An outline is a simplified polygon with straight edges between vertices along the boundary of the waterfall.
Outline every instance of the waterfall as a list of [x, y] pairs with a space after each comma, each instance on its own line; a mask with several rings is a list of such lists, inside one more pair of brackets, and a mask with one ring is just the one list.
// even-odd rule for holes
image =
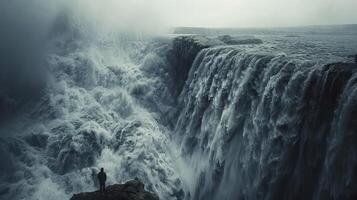
[[283, 55], [272, 55], [240, 50], [235, 47], [217, 47], [202, 50], [195, 59], [179, 99], [180, 114], [175, 127], [175, 138], [181, 146], [181, 151], [192, 171], [195, 188], [192, 188], [192, 199], [324, 199], [328, 198], [348, 199], [355, 195], [356, 187], [356, 172], [357, 161], [355, 157], [356, 127], [356, 79], [355, 66], [343, 64], [324, 65], [306, 61], [291, 59]]
[[[328, 64], [319, 62], [332, 54], [331, 60], [337, 61], [345, 59], [343, 48], [332, 51], [320, 41], [314, 44], [306, 38], [289, 39], [256, 45], [228, 46], [217, 37], [193, 36], [172, 37], [162, 36], [151, 36], [113, 31], [98, 31], [95, 25], [64, 14], [58, 17], [46, 40], [37, 42], [46, 44], [40, 52], [35, 52], [36, 62], [26, 63], [26, 70], [19, 69], [21, 75], [12, 72], [6, 82], [9, 86], [21, 79], [30, 86], [5, 87], [5, 98], [0, 100], [0, 108], [10, 108], [0, 119], [7, 119], [0, 122], [0, 156], [4, 161], [0, 167], [0, 199], [58, 200], [69, 199], [73, 193], [97, 190], [96, 173], [103, 166], [108, 176], [107, 185], [124, 182], [137, 177], [145, 184], [146, 190], [157, 193], [161, 199], [169, 200], [296, 199], [352, 199], [356, 197], [357, 185], [355, 152], [357, 115], [356, 104], [356, 65], [343, 63]], [[18, 57], [14, 56], [10, 61], [16, 63], [31, 46]], [[276, 53], [277, 49], [287, 50], [286, 54]], [[306, 60], [310, 57], [314, 62]]]
[[[160, 64], [164, 67], [165, 61], [155, 51], [161, 52], [165, 50], [157, 50], [157, 45], [145, 51], [146, 44], [151, 39], [144, 40], [131, 35], [122, 34], [108, 35], [97, 35], [96, 39], [84, 37], [86, 33], [69, 34], [53, 39], [54, 50], [46, 54], [46, 66], [48, 70], [46, 85], [39, 100], [23, 107], [23, 116], [7, 122], [17, 129], [6, 127], [1, 127], [0, 150], [0, 156], [8, 162], [0, 167], [0, 199], [27, 199], [31, 200], [46, 199], [60, 200], [69, 199], [72, 194], [90, 190], [96, 190], [96, 172], [103, 166], [108, 175], [107, 185], [121, 183], [137, 177], [146, 184], [146, 189], [156, 193], [163, 199], [176, 199], [183, 187], [179, 177], [176, 172], [174, 158], [171, 154], [177, 154], [172, 146], [168, 136], [169, 129], [165, 125], [161, 112], [171, 109], [170, 98], [167, 94], [159, 94], [165, 88], [152, 69]], [[160, 101], [165, 96], [168, 102]]]

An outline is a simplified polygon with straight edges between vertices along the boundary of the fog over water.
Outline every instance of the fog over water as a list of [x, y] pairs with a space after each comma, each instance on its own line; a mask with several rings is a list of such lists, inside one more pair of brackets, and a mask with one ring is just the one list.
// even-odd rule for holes
[[148, 1], [140, 0], [132, 1], [116, 0], [104, 1], [106, 2], [80, 1], [78, 10], [93, 10], [91, 14], [113, 19], [111, 22], [127, 25], [130, 24], [134, 25], [143, 24], [141, 19], [144, 19], [146, 25], [154, 25], [154, 20], [156, 25], [177, 26], [193, 26], [197, 27], [201, 26], [210, 27], [252, 27], [261, 26], [265, 27], [278, 26], [295, 26], [308, 25], [331, 24], [349, 24], [356, 23], [357, 15], [354, 8], [357, 6], [357, 2], [353, 0], [271, 0], [191, 0], [152, 0]]
[[[69, 199], [74, 193], [96, 190], [97, 184], [95, 176], [101, 166], [108, 172], [108, 184], [121, 183], [137, 177], [144, 182], [147, 190], [157, 193], [161, 199], [174, 200], [273, 199], [280, 195], [287, 199], [324, 199], [326, 191], [337, 200], [357, 192], [356, 173], [356, 129], [357, 75], [353, 65], [328, 67], [328, 63], [343, 62], [352, 63], [357, 50], [357, 25], [311, 27], [307, 25], [357, 24], [357, 1], [353, 0], [103, 0], [0, 0], [0, 161], [0, 200], [60, 200]], [[207, 29], [181, 28], [173, 31], [173, 27], [208, 27]], [[262, 28], [220, 29], [216, 28], [257, 27]], [[309, 184], [309, 190], [301, 192], [304, 184]]]

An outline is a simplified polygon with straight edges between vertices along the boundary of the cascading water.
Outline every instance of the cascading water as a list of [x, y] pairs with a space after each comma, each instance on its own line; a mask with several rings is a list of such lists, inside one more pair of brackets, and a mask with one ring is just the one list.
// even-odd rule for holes
[[[25, 105], [23, 109], [26, 114], [13, 123], [16, 129], [1, 128], [2, 136], [0, 140], [0, 156], [8, 162], [1, 166], [0, 177], [0, 199], [26, 199], [30, 200], [47, 199], [69, 199], [73, 193], [96, 189], [96, 175], [98, 168], [104, 167], [108, 174], [108, 184], [120, 183], [137, 177], [145, 183], [147, 189], [157, 193], [161, 199], [174, 199], [182, 193], [182, 184], [174, 168], [176, 160], [172, 160], [171, 153], [175, 153], [167, 134], [169, 130], [165, 125], [163, 117], [160, 113], [170, 109], [172, 102], [169, 95], [158, 94], [165, 88], [159, 80], [161, 77], [150, 75], [147, 71], [160, 64], [165, 65], [164, 60], [155, 53], [155, 46], [146, 50], [147, 42], [138, 35], [120, 33], [91, 35], [84, 30], [75, 28], [70, 24], [64, 24], [67, 28], [67, 32], [51, 38], [52, 50], [47, 55], [48, 78], [41, 97], [35, 104]], [[165, 97], [167, 101], [156, 100]]]
[[190, 71], [188, 79], [179, 100], [182, 110], [175, 128], [175, 132], [184, 154], [196, 175], [193, 179], [196, 183], [193, 192], [193, 199], [352, 199], [356, 193], [356, 170], [357, 162], [354, 158], [356, 149], [353, 145], [356, 141], [355, 116], [356, 100], [356, 66], [339, 64], [331, 65], [321, 65], [289, 59], [285, 56], [276, 56], [260, 54], [244, 51], [234, 47], [220, 47], [201, 50]]
[[[193, 37], [149, 37], [131, 32], [101, 30], [102, 26], [85, 20], [79, 15], [64, 13], [57, 14], [53, 23], [42, 15], [37, 18], [46, 19], [42, 28], [51, 27], [43, 46], [33, 45], [39, 43], [36, 32], [26, 37], [22, 34], [32, 31], [17, 31], [15, 39], [7, 33], [8, 47], [18, 43], [17, 37], [21, 36], [26, 48], [1, 50], [0, 54], [8, 56], [19, 52], [21, 58], [32, 57], [18, 71], [11, 69], [14, 60], [14, 66], [24, 64], [14, 55], [0, 65], [7, 64], [9, 77], [0, 76], [0, 111], [7, 108], [0, 116], [0, 136], [0, 157], [3, 161], [0, 166], [0, 199], [53, 200], [69, 199], [72, 194], [96, 189], [96, 174], [100, 167], [104, 167], [108, 175], [108, 184], [119, 183], [137, 177], [144, 182], [147, 190], [157, 193], [163, 200], [234, 199], [354, 199], [357, 190], [356, 163], [355, 155], [356, 149], [356, 66], [352, 64], [325, 64], [346, 59], [345, 50], [357, 42], [355, 37], [340, 45], [336, 45], [336, 36], [326, 39], [326, 44], [314, 38], [272, 39], [265, 35], [264, 45], [227, 46], [223, 42], [202, 37], [200, 41]], [[43, 53], [45, 58], [44, 67], [36, 67]], [[353, 46], [347, 53], [357, 50]], [[14, 86], [4, 89], [4, 84]], [[307, 61], [306, 56], [315, 62]]]

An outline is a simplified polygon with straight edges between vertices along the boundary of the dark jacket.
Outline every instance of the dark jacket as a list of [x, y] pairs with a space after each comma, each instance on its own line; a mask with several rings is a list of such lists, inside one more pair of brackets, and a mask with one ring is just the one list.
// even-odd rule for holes
[[105, 183], [107, 176], [106, 178], [106, 173], [102, 171], [100, 172], [99, 172], [97, 176], [100, 183]]

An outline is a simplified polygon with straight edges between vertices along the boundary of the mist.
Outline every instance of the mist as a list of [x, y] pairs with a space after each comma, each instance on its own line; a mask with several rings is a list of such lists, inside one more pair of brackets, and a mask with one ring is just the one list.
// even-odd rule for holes
[[113, 28], [128, 29], [162, 30], [166, 27], [184, 26], [203, 27], [267, 27], [290, 26], [318, 25], [337, 24], [350, 24], [357, 23], [356, 19], [357, 15], [355, 9], [357, 2], [353, 0], [272, 0], [268, 1], [258, 0], [181, 0], [156, 0], [146, 1], [142, 0], [130, 1], [120, 0], [98, 1], [92, 0], [88, 1], [79, 0], [75, 1], [68, 1], [66, 4], [73, 8], [76, 13], [84, 13], [89, 16], [98, 25], [113, 29]]
[[357, 6], [357, 2], [353, 0], [271, 0], [267, 1], [263, 0], [223, 0], [219, 1], [213, 0], [196, 0], [192, 1], [186, 0], [181, 1], [172, 1], [171, 10], [174, 14], [171, 22], [176, 26], [232, 27], [267, 27], [290, 26], [318, 25], [327, 24], [349, 24], [356, 23], [357, 16], [355, 9]]
[[38, 95], [44, 83], [46, 71], [45, 68], [44, 57], [48, 50], [48, 34], [56, 14], [56, 9], [52, 3], [48, 3], [44, 4], [43, 1], [0, 1], [0, 8], [0, 68], [0, 117], [13, 112], [24, 102], [28, 101]]
[[[98, 190], [97, 172], [103, 167], [108, 175], [107, 185], [121, 184], [133, 179], [140, 180], [148, 191], [168, 200], [279, 199], [348, 199], [357, 192], [356, 171], [356, 144], [357, 60], [357, 25], [310, 27], [301, 26], [357, 23], [357, 0], [96, 0], [0, 0], [0, 159], [5, 161], [0, 167], [0, 199], [57, 200], [70, 199], [72, 195]], [[258, 29], [245, 27], [263, 27]]]
[[69, 1], [71, 0], [56, 1], [34, 0], [25, 1], [21, 0], [6, 1], [0, 2], [0, 105], [0, 117], [4, 117], [11, 113], [15, 113], [23, 105], [41, 96], [43, 88], [45, 88], [48, 77], [48, 69], [47, 56], [56, 49], [54, 42], [65, 38], [73, 40], [77, 37], [86, 38], [86, 42], [94, 42], [100, 40], [100, 38], [110, 34], [119, 34], [124, 32], [137, 33], [157, 33], [163, 30], [158, 27], [163, 27], [159, 16], [155, 6], [148, 9], [152, 4], [147, 2], [133, 3], [125, 1], [96, 1], [92, 0], [88, 1], [81, 0]]

